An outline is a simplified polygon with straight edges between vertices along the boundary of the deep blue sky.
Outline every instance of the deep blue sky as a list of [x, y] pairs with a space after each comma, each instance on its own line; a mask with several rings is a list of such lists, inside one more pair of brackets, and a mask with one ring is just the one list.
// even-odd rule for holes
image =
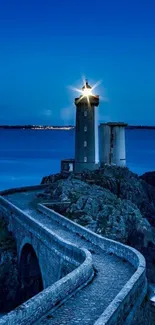
[[109, 100], [100, 103], [99, 116], [100, 120], [125, 121], [129, 123], [155, 124], [155, 0], [141, 0], [96, 0], [92, 1], [82, 0], [48, 0], [0, 0], [0, 124], [5, 123], [11, 124], [28, 123], [53, 124], [70, 124], [74, 123], [75, 108], [73, 102], [77, 94], [71, 91], [67, 86], [82, 86], [82, 75], [85, 75], [92, 83], [102, 78], [102, 85], [96, 91]]

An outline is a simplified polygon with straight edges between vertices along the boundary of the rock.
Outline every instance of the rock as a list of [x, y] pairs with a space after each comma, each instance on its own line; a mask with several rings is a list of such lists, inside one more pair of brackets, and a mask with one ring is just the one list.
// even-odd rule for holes
[[17, 258], [17, 254], [15, 242], [10, 232], [8, 231], [6, 222], [5, 221], [1, 216], [0, 218], [0, 308], [1, 312], [7, 312], [15, 308], [18, 304], [18, 294], [20, 285]]
[[51, 200], [57, 200], [62, 203], [66, 200], [71, 202], [66, 209], [66, 211], [64, 211], [65, 215], [82, 225], [86, 226], [91, 229], [93, 223], [93, 228], [96, 232], [113, 239], [118, 240], [124, 243], [128, 243], [131, 239], [132, 233], [137, 234], [137, 238], [144, 240], [145, 236], [146, 228], [149, 233], [151, 228], [148, 222], [142, 216], [138, 208], [131, 201], [119, 198], [108, 190], [100, 186], [94, 185], [90, 185], [83, 181], [75, 179], [66, 179], [57, 181], [51, 191]]
[[144, 180], [144, 181], [153, 186], [155, 186], [155, 171], [151, 171], [153, 172], [147, 172], [140, 176], [140, 178]]
[[49, 184], [53, 183], [58, 180], [62, 179], [63, 177], [61, 173], [57, 173], [59, 174], [52, 174], [48, 176], [43, 177], [41, 183], [42, 184]]
[[[123, 168], [115, 166], [106, 166], [104, 168], [93, 171], [86, 171], [80, 174], [76, 174], [69, 178], [56, 181], [50, 185], [47, 191], [50, 195], [52, 200], [63, 202], [66, 200], [72, 202], [63, 209], [63, 214], [74, 221], [102, 235], [122, 242], [138, 249], [145, 256], [147, 264], [147, 275], [150, 281], [154, 281], [155, 263], [155, 187], [149, 184], [141, 177], [133, 173], [127, 168]], [[61, 213], [60, 204], [56, 211]]]
[[109, 166], [105, 165], [104, 168], [91, 172], [83, 173], [81, 176], [81, 180], [89, 181], [89, 180], [93, 179], [97, 185], [108, 189], [118, 197], [122, 199], [125, 199], [129, 200], [137, 206], [145, 218], [148, 219], [152, 226], [155, 226], [155, 188], [148, 184], [136, 174], [132, 173], [128, 168], [123, 168], [115, 166]]

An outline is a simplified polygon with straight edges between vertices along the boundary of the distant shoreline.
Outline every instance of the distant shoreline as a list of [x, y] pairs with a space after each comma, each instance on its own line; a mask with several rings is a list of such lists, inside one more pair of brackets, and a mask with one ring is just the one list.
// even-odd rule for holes
[[[75, 128], [75, 126], [70, 125], [62, 126], [58, 126], [38, 125], [0, 125], [0, 129], [23, 129], [40, 130], [70, 130]], [[155, 126], [139, 125], [129, 125], [125, 128], [128, 129], [146, 129], [155, 130]]]
[[40, 130], [54, 130], [52, 129], [59, 130], [67, 130], [74, 129], [74, 126], [52, 126], [44, 125], [46, 126], [42, 125], [44, 126], [38, 125], [0, 125], [0, 129], [23, 129]]
[[154, 129], [155, 131], [155, 126], [140, 125], [139, 125], [129, 125], [125, 128], [128, 129]]

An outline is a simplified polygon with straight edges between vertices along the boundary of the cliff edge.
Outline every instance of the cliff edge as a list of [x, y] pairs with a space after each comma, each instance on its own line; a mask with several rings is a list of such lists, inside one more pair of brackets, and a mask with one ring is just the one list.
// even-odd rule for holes
[[[128, 168], [124, 168], [113, 166], [104, 166], [104, 168], [94, 171], [86, 171], [81, 174], [70, 174], [67, 178], [60, 174], [47, 176], [43, 178], [42, 183], [50, 183], [49, 187], [40, 195], [40, 200], [46, 200], [62, 203], [53, 205], [54, 210], [59, 212], [76, 222], [96, 232], [112, 239], [117, 240], [134, 247], [143, 253], [146, 259], [147, 265], [147, 274], [149, 281], [154, 282], [155, 262], [155, 187], [149, 184], [143, 179], [136, 174], [132, 173]], [[68, 204], [64, 204], [67, 200]]]

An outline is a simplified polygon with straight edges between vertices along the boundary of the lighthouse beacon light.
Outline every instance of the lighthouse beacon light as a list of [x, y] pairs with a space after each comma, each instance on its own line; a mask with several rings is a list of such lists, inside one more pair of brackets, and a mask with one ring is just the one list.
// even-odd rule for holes
[[87, 97], [88, 96], [93, 96], [92, 91], [92, 87], [90, 87], [87, 80], [86, 81], [86, 82], [84, 86], [82, 88], [82, 95]]

